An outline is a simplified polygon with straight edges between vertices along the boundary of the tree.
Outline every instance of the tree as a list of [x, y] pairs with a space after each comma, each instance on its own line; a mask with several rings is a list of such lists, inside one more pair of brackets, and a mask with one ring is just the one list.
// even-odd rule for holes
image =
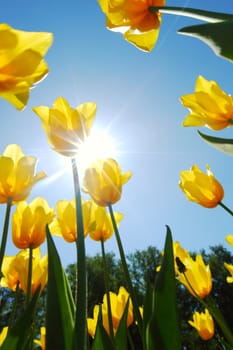
[[[213, 287], [211, 296], [221, 311], [229, 327], [233, 329], [232, 286], [225, 281], [228, 273], [224, 266], [224, 261], [233, 265], [233, 255], [224, 246], [219, 245], [211, 247], [208, 252], [202, 249], [201, 253], [206, 264], [209, 264], [212, 273]], [[219, 341], [222, 335], [216, 324], [216, 336], [208, 341], [201, 340], [196, 330], [187, 323], [192, 317], [194, 311], [203, 311], [203, 306], [188, 292], [186, 288], [177, 281], [177, 307], [179, 316], [182, 341], [182, 348], [185, 350], [211, 350], [224, 349]], [[158, 270], [162, 260], [162, 254], [156, 247], [150, 246], [146, 249], [141, 251], [137, 250], [126, 257], [130, 274], [138, 299], [140, 305], [142, 305], [147, 286], [154, 283]], [[93, 308], [95, 304], [101, 303], [105, 292], [105, 287], [103, 263], [102, 256], [98, 254], [92, 257], [88, 255], [87, 260], [88, 292], [88, 316], [92, 317]], [[121, 285], [127, 288], [121, 266], [120, 259], [116, 257], [114, 253], [111, 252], [106, 254], [106, 259], [110, 291], [117, 292]], [[0, 309], [1, 322], [0, 328], [8, 324], [15, 294], [16, 293], [5, 288], [1, 288]], [[39, 327], [45, 324], [45, 320], [46, 288], [42, 294], [38, 303], [35, 330], [39, 332]], [[67, 266], [66, 271], [74, 297], [75, 299], [76, 291], [76, 277], [77, 273], [75, 264], [71, 264]], [[130, 329], [137, 350], [141, 349], [137, 342], [137, 335], [133, 326]], [[23, 308], [24, 302], [24, 298], [21, 292], [19, 302]], [[195, 256], [195, 251], [190, 255]]]
[[[102, 256], [101, 257], [98, 253], [95, 257], [86, 257], [87, 270], [88, 296], [88, 315], [92, 316], [92, 313], [94, 305], [101, 303], [105, 292], [104, 272]], [[116, 258], [114, 253], [106, 253], [106, 262], [108, 273], [109, 287], [112, 292], [117, 292], [120, 286], [123, 285], [125, 286], [123, 273], [122, 272], [121, 265], [120, 261]], [[76, 289], [75, 291], [77, 272], [75, 264], [70, 264], [66, 269], [71, 288], [74, 298], [76, 294]]]

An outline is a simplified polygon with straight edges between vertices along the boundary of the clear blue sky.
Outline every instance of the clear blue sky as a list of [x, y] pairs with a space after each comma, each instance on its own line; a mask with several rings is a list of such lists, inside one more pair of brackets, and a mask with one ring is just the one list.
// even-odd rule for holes
[[[163, 21], [157, 46], [150, 54], [140, 51], [125, 41], [120, 34], [108, 31], [105, 26], [105, 17], [95, 0], [79, 1], [75, 0], [59, 1], [52, 0], [28, 1], [8, 0], [1, 8], [1, 21], [9, 24], [14, 28], [31, 31], [48, 31], [54, 33], [54, 43], [45, 58], [50, 67], [50, 72], [46, 79], [31, 91], [31, 95], [28, 105], [24, 111], [20, 112], [3, 100], [0, 100], [1, 112], [1, 125], [0, 154], [9, 143], [18, 143], [26, 154], [39, 157], [38, 170], [45, 170], [49, 178], [34, 188], [29, 200], [37, 196], [44, 196], [53, 207], [59, 199], [69, 199], [73, 198], [72, 175], [68, 172], [61, 177], [55, 177], [63, 168], [62, 157], [51, 150], [47, 142], [38, 117], [32, 111], [32, 107], [40, 105], [51, 105], [58, 96], [64, 96], [74, 108], [82, 102], [95, 101], [98, 107], [95, 125], [99, 127], [109, 127], [109, 131], [118, 146], [119, 154], [116, 158], [124, 171], [132, 169], [133, 177], [123, 189], [123, 198], [114, 208], [125, 215], [120, 227], [120, 231], [126, 254], [153, 245], [162, 250], [166, 231], [165, 225], [169, 225], [172, 231], [174, 241], [178, 240], [187, 249], [196, 251], [213, 245], [222, 244], [228, 247], [224, 239], [226, 234], [233, 234], [232, 218], [222, 208], [206, 209], [187, 201], [178, 186], [180, 171], [190, 168], [195, 162], [203, 171], [207, 162], [225, 189], [225, 204], [233, 208], [232, 158], [211, 148], [199, 138], [195, 128], [182, 128], [181, 123], [188, 110], [181, 106], [179, 99], [181, 95], [193, 92], [196, 79], [199, 74], [210, 80], [216, 80], [226, 92], [233, 94], [233, 64], [216, 56], [205, 44], [196, 39], [176, 34], [177, 30], [187, 25], [198, 22], [187, 18], [163, 14]], [[191, 7], [222, 12], [233, 12], [232, 1], [228, 0], [186, 1], [169, 0], [166, 5]], [[66, 243], [61, 239], [55, 240], [65, 266], [75, 261], [75, 250], [73, 245]], [[87, 238], [86, 243], [87, 254], [93, 255], [100, 251], [100, 245]], [[114, 237], [106, 243], [106, 250], [118, 253]], [[13, 254], [18, 250], [9, 243], [7, 247], [7, 255]], [[218, 136], [232, 136], [232, 128], [218, 133]], [[5, 206], [1, 207], [1, 215], [3, 223]], [[201, 130], [212, 135], [206, 128]]]

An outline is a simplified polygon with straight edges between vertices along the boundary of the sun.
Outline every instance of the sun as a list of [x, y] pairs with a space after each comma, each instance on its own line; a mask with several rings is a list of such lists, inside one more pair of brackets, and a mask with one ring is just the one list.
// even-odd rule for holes
[[[116, 148], [116, 144], [113, 138], [110, 134], [108, 130], [110, 128], [101, 128], [93, 127], [89, 136], [86, 137], [84, 142], [79, 143], [77, 153], [75, 159], [77, 166], [80, 179], [83, 179], [86, 170], [97, 158], [102, 159], [111, 158], [115, 158], [118, 152]], [[64, 157], [59, 157], [58, 161], [60, 170], [50, 177], [47, 181], [51, 182], [55, 181], [64, 175], [64, 173], [69, 172], [71, 168], [71, 161], [70, 157]]]
[[79, 147], [76, 158], [77, 164], [80, 172], [85, 172], [86, 168], [98, 158], [104, 159], [105, 158], [114, 158], [116, 155], [116, 148], [113, 139], [108, 132], [107, 129], [103, 129], [93, 128], [90, 135], [86, 139]]

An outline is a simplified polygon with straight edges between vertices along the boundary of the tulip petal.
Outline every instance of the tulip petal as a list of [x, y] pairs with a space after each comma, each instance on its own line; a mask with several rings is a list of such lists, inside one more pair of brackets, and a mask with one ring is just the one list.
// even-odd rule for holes
[[147, 32], [140, 32], [138, 33], [132, 30], [126, 31], [124, 35], [124, 38], [128, 41], [133, 44], [137, 47], [144, 51], [149, 52], [153, 49], [158, 39], [159, 34], [159, 30], [158, 29], [154, 29]]

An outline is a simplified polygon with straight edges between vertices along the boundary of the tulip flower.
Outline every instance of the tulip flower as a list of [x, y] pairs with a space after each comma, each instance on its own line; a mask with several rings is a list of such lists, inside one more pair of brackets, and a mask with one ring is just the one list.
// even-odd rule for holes
[[44, 172], [40, 172], [35, 175], [36, 158], [31, 156], [25, 156], [19, 145], [13, 144], [7, 146], [4, 152], [0, 157], [0, 170], [1, 168], [0, 177], [0, 203], [6, 203], [10, 201], [14, 203], [24, 200], [29, 196], [32, 188], [35, 183], [42, 179], [46, 176]]
[[188, 200], [195, 202], [207, 208], [213, 208], [217, 206], [222, 200], [224, 196], [224, 190], [222, 186], [215, 178], [209, 166], [206, 167], [206, 174], [201, 172], [197, 165], [193, 165], [191, 169], [181, 172], [181, 177], [179, 185], [181, 189], [185, 194]]
[[0, 27], [1, 58], [0, 62], [0, 96], [15, 106], [18, 110], [22, 110], [27, 103], [29, 96], [29, 92], [31, 88], [48, 74], [49, 69], [43, 58], [53, 41], [53, 37], [51, 33], [41, 32], [28, 32], [15, 29], [6, 24], [2, 23]]
[[95, 337], [95, 335], [98, 319], [99, 312], [100, 308], [99, 305], [95, 305], [93, 309], [93, 318], [88, 318], [87, 321], [88, 334], [93, 338]]
[[[57, 236], [63, 237], [67, 242], [71, 243], [76, 241], [77, 237], [77, 226], [76, 213], [76, 209], [75, 198], [70, 201], [66, 200], [62, 200], [58, 201], [56, 205], [57, 211], [57, 217], [50, 225], [50, 229], [51, 233]], [[86, 237], [88, 233], [93, 226], [94, 220], [92, 217], [92, 205], [91, 201], [84, 201], [82, 198], [82, 211], [84, 227], [84, 236]]]
[[76, 156], [79, 148], [88, 136], [96, 113], [96, 104], [92, 102], [84, 103], [75, 108], [71, 108], [67, 100], [62, 97], [58, 97], [51, 108], [44, 106], [33, 107], [33, 110], [40, 118], [49, 143], [55, 151], [65, 156], [72, 157]]
[[231, 276], [227, 276], [226, 280], [228, 284], [229, 283], [233, 283], [233, 266], [232, 264], [224, 263], [224, 267], [227, 269]]
[[[0, 284], [3, 287], [9, 288], [12, 290], [16, 290], [17, 285], [19, 285], [19, 288], [23, 290], [26, 295], [27, 289], [29, 258], [29, 250], [22, 250], [14, 257], [5, 256], [3, 260], [2, 272], [3, 274]], [[47, 282], [47, 278], [48, 258], [47, 254], [43, 257], [41, 257], [40, 249], [38, 248], [33, 250], [32, 275], [31, 292], [33, 295], [37, 288], [41, 285], [41, 291], [43, 290]]]
[[40, 346], [40, 350], [45, 350], [46, 348], [46, 328], [44, 327], [40, 327], [40, 339], [36, 339], [35, 338], [34, 343], [39, 345]]
[[190, 255], [188, 251], [183, 248], [179, 242], [173, 242], [173, 249], [174, 255], [175, 257], [179, 257], [180, 260], [185, 264], [186, 259], [189, 259], [190, 257]]
[[[98, 206], [93, 203], [92, 207], [93, 223], [94, 221], [93, 228], [90, 230], [89, 235], [92, 239], [96, 241], [100, 241], [104, 242], [105, 241], [111, 237], [114, 231], [110, 215], [106, 212], [106, 208]], [[117, 224], [119, 224], [122, 218], [123, 218], [123, 214], [114, 212], [114, 216]]]
[[[121, 286], [119, 289], [118, 294], [110, 292], [110, 298], [112, 318], [113, 328], [115, 334], [117, 330], [121, 320], [127, 303], [129, 298], [128, 314], [127, 317], [127, 328], [133, 323], [133, 308], [131, 300], [129, 295], [125, 288]], [[100, 309], [99, 305], [95, 305], [93, 312], [93, 318], [88, 318], [87, 322], [88, 328], [88, 332], [93, 338], [95, 335], [96, 327], [98, 318], [98, 314]], [[101, 305], [103, 325], [107, 333], [110, 334], [108, 318], [107, 294], [105, 294], [103, 298], [103, 304]]]
[[12, 217], [12, 238], [14, 245], [20, 249], [32, 248], [34, 249], [38, 247], [45, 241], [46, 235], [46, 225], [52, 221], [55, 214], [54, 210], [49, 207], [47, 201], [41, 197], [37, 197], [29, 205], [24, 200], [17, 205], [16, 210]]
[[213, 130], [220, 130], [232, 126], [233, 122], [233, 98], [222, 90], [215, 81], [209, 81], [199, 75], [196, 82], [195, 92], [192, 94], [185, 95], [181, 97], [181, 101], [184, 107], [186, 107], [192, 112], [186, 116], [183, 122], [183, 126], [205, 126]]
[[190, 255], [186, 255], [184, 259], [182, 259], [182, 254], [181, 256], [177, 255], [174, 257], [177, 258], [178, 257], [183, 264], [185, 268], [185, 272], [176, 269], [177, 274], [177, 278], [188, 290], [194, 297], [198, 296], [199, 298], [203, 298], [211, 293], [212, 287], [212, 280], [211, 271], [209, 265], [205, 265], [202, 257], [199, 253], [194, 260]]
[[214, 323], [213, 319], [208, 310], [209, 309], [205, 309], [205, 312], [201, 313], [197, 312], [194, 312], [193, 316], [193, 320], [188, 321], [189, 324], [197, 330], [200, 337], [205, 341], [211, 339], [214, 335]]
[[122, 33], [124, 37], [124, 39], [131, 43], [140, 49], [146, 51], [151, 51], [157, 42], [161, 21], [161, 14], [158, 12], [151, 12], [149, 7], [156, 6], [165, 6], [165, 0], [124, 0], [120, 1], [104, 0], [98, 0], [100, 6], [106, 17], [106, 25], [108, 29]]
[[233, 246], [233, 235], [227, 235], [225, 238], [228, 243], [232, 248]]
[[8, 331], [8, 327], [6, 326], [4, 327], [3, 327], [1, 332], [0, 335], [0, 347], [2, 345], [7, 335]]
[[102, 206], [107, 206], [115, 203], [120, 200], [122, 192], [122, 186], [131, 178], [132, 174], [131, 172], [122, 173], [120, 167], [116, 161], [110, 158], [104, 160], [98, 159], [91, 167], [87, 168], [85, 173], [84, 180], [84, 185], [86, 190], [97, 205]]

